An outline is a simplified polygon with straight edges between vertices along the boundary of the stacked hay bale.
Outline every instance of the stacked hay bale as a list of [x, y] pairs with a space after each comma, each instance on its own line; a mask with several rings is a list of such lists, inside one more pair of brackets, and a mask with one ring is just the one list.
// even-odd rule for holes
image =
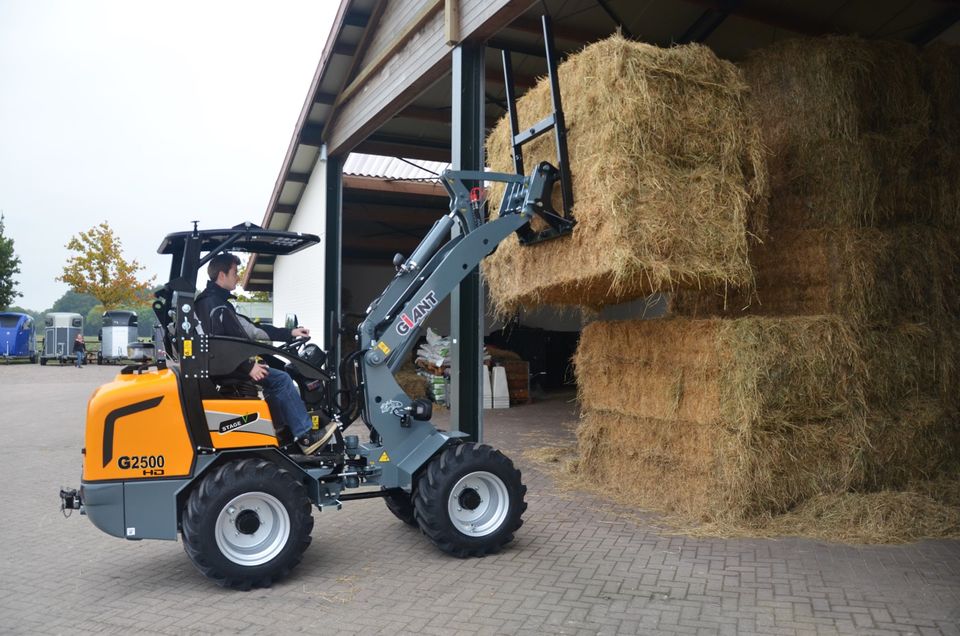
[[[510, 237], [483, 264], [495, 310], [508, 315], [519, 305], [545, 304], [599, 306], [621, 302], [680, 284], [750, 284], [752, 277], [747, 255], [749, 231], [762, 225], [766, 175], [759, 135], [746, 108], [747, 87], [739, 70], [700, 45], [663, 49], [614, 37], [588, 47], [564, 62], [559, 69], [572, 176], [577, 224], [571, 236], [522, 248], [515, 237]], [[551, 109], [548, 82], [541, 82], [517, 103], [521, 130], [542, 119]], [[491, 133], [486, 144], [491, 169], [513, 172], [509, 124], [504, 118]], [[527, 169], [544, 160], [556, 163], [552, 137], [546, 134], [523, 148]], [[493, 186], [489, 198], [498, 202], [503, 187]]]
[[851, 328], [864, 361], [863, 391], [866, 398], [867, 436], [862, 451], [863, 473], [853, 487], [863, 489], [897, 488], [942, 472], [958, 459], [957, 382], [960, 258], [956, 236], [959, 172], [949, 179], [960, 139], [960, 58], [953, 49], [935, 48], [921, 56], [908, 44], [865, 41], [853, 37], [787, 41], [758, 52], [744, 65], [760, 118], [764, 140], [771, 152], [771, 188], [770, 235], [750, 250], [757, 284], [750, 288], [677, 290], [671, 309], [680, 316], [841, 316]]
[[[960, 307], [958, 242], [944, 228], [957, 226], [960, 181], [941, 178], [938, 172], [956, 154], [960, 88], [954, 50], [932, 51], [936, 66], [908, 45], [843, 38], [783, 42], [755, 54], [743, 67], [750, 98], [739, 73], [698, 46], [663, 51], [613, 38], [569, 59], [560, 69], [561, 85], [578, 89], [563, 95], [568, 121], [578, 225], [572, 237], [528, 248], [505, 245], [488, 261], [486, 272], [494, 304], [500, 308], [544, 303], [601, 306], [635, 298], [653, 290], [671, 290], [673, 317], [658, 321], [596, 322], [585, 328], [575, 360], [582, 406], [577, 471], [589, 481], [605, 484], [635, 503], [709, 521], [739, 520], [780, 513], [825, 494], [895, 487], [937, 474], [957, 458], [956, 377]], [[521, 128], [549, 112], [547, 87], [539, 85], [521, 103]], [[510, 170], [506, 124], [502, 122], [487, 141], [494, 169]], [[765, 164], [756, 159], [756, 124], [769, 155], [769, 212], [762, 199], [768, 184]], [[524, 153], [528, 162], [554, 159], [545, 145]], [[690, 97], [701, 92], [724, 98], [717, 102]]]

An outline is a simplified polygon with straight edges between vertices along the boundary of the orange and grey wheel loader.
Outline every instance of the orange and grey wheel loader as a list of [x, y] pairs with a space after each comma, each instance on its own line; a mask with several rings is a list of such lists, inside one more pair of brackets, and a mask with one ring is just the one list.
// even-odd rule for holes
[[[181, 538], [186, 552], [200, 572], [222, 585], [242, 589], [269, 585], [292, 570], [311, 541], [312, 509], [338, 509], [348, 500], [382, 496], [393, 515], [419, 528], [440, 550], [459, 557], [480, 556], [497, 551], [512, 540], [526, 508], [521, 474], [501, 451], [466, 440], [462, 432], [437, 430], [431, 422], [432, 406], [428, 400], [411, 398], [399, 387], [393, 373], [407, 360], [424, 320], [478, 264], [512, 233], [525, 245], [566, 235], [574, 226], [564, 127], [548, 22], [544, 17], [554, 113], [527, 131], [518, 132], [508, 51], [504, 58], [516, 174], [446, 170], [439, 179], [451, 197], [450, 212], [438, 220], [410, 257], [395, 256], [396, 275], [369, 309], [356, 334], [359, 349], [337, 361], [302, 338], [280, 346], [204, 333], [194, 307], [198, 270], [217, 254], [229, 251], [285, 256], [320, 242], [314, 235], [267, 230], [248, 223], [225, 230], [194, 230], [167, 235], [158, 251], [172, 257], [169, 281], [157, 292], [155, 304], [165, 356], [126, 366], [113, 381], [97, 389], [88, 402], [81, 488], [60, 491], [63, 509], [78, 509], [105, 533], [131, 540]], [[267, 406], [255, 385], [227, 378], [241, 363], [254, 357], [291, 375], [307, 409], [326, 433], [317, 453], [305, 456]], [[551, 129], [557, 137], [558, 168], [543, 162], [525, 177], [520, 146]], [[497, 215], [485, 219], [482, 182], [503, 182], [504, 192]], [[366, 441], [344, 432], [359, 419], [367, 429]], [[552, 208], [553, 185], [561, 185], [563, 210]], [[335, 327], [330, 330], [331, 341], [340, 335]]]
[[[561, 235], [572, 229], [573, 222], [553, 212], [549, 199], [558, 171], [544, 162], [530, 175], [446, 171], [441, 179], [451, 196], [451, 212], [440, 219], [409, 258], [395, 257], [396, 275], [370, 308], [356, 335], [360, 348], [335, 364], [320, 348], [300, 338], [281, 346], [204, 333], [193, 306], [198, 272], [215, 254], [231, 251], [286, 256], [320, 241], [313, 235], [267, 230], [248, 223], [224, 230], [191, 230], [166, 236], [158, 252], [172, 256], [171, 278], [157, 293], [154, 308], [162, 329], [165, 358], [141, 361], [123, 368], [113, 381], [98, 388], [88, 402], [81, 488], [60, 492], [64, 509], [78, 509], [107, 534], [132, 540], [181, 538], [188, 556], [202, 573], [226, 587], [266, 586], [291, 571], [311, 541], [312, 507], [337, 509], [348, 500], [381, 496], [396, 517], [419, 528], [439, 549], [457, 556], [481, 556], [498, 550], [512, 540], [526, 506], [520, 473], [503, 453], [488, 446], [466, 441], [464, 433], [439, 431], [431, 424], [432, 404], [426, 399], [410, 399], [395, 381], [394, 372], [408, 358], [424, 319], [503, 239], [516, 232], [525, 243]], [[227, 378], [242, 362], [255, 357], [292, 375], [307, 409], [326, 430], [326, 442], [315, 455], [303, 455], [285, 427], [277, 423], [255, 385]], [[467, 182], [504, 181], [506, 189], [498, 217], [484, 222], [479, 192]], [[367, 426], [367, 440], [343, 433], [358, 419]], [[534, 216], [546, 220], [546, 228], [535, 233], [529, 226]], [[350, 491], [363, 485], [380, 485], [379, 490]]]

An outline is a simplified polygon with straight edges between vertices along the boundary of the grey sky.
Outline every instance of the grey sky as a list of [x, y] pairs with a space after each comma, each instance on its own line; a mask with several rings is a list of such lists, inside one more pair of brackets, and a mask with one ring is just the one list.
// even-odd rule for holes
[[6, 231], [22, 261], [18, 290], [24, 295], [13, 303], [36, 310], [47, 309], [68, 287], [55, 281], [68, 254], [64, 246], [71, 236], [106, 219], [123, 241], [125, 255], [147, 266], [145, 274], [165, 278], [168, 258], [156, 255], [156, 249], [165, 233], [187, 230], [192, 219], [209, 228], [261, 220], [339, 2], [335, 0], [277, 0], [270, 2], [211, 0], [148, 2], [129, 0], [0, 0], [0, 208], [6, 216]]

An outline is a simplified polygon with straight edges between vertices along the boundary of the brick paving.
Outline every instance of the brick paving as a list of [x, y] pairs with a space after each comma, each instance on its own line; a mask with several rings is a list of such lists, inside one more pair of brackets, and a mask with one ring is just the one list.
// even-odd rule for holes
[[201, 578], [176, 542], [129, 542], [104, 535], [78, 514], [63, 520], [58, 510], [58, 487], [78, 484], [85, 403], [93, 389], [117, 369], [0, 365], [0, 400], [5, 416], [0, 429], [0, 480], [9, 496], [0, 523], [0, 633], [147, 633], [168, 634], [237, 632], [358, 634], [960, 634], [960, 542], [940, 540], [901, 546], [850, 546], [803, 539], [701, 539], [664, 532], [635, 513], [583, 493], [564, 491], [522, 456], [522, 448], [567, 441], [576, 415], [571, 395], [555, 396], [538, 404], [488, 414], [487, 441], [504, 450], [520, 466], [529, 489], [526, 522], [509, 550], [483, 559], [457, 560], [435, 550], [418, 531], [397, 521], [378, 500], [347, 502], [341, 512], [316, 513], [312, 544], [294, 575], [273, 587], [245, 593], [223, 590]]

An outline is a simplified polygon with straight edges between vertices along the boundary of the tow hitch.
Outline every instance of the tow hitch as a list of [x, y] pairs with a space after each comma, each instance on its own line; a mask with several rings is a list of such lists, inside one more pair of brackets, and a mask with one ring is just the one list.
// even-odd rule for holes
[[76, 489], [66, 489], [60, 488], [61, 510], [65, 517], [69, 517], [73, 510], [80, 510], [83, 515], [83, 508], [80, 495]]

